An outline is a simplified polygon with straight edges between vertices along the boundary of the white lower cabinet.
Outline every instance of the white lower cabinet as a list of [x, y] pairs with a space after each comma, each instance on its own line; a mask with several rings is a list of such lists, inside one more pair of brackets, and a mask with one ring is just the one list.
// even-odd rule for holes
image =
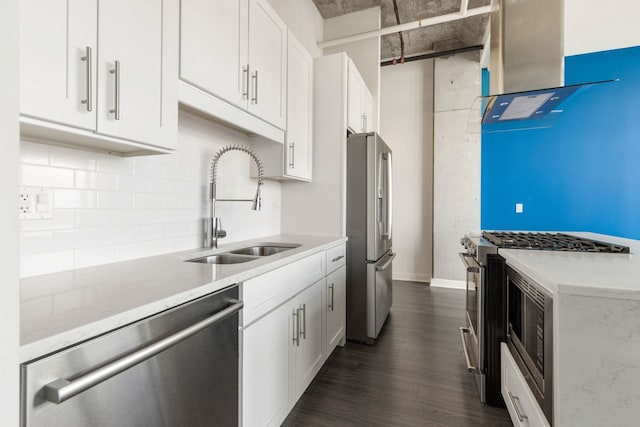
[[242, 426], [256, 426], [279, 425], [286, 417], [295, 402], [293, 378], [291, 374], [294, 367], [293, 318], [290, 304], [285, 304], [242, 331], [243, 352], [242, 373]]
[[328, 356], [338, 344], [342, 345], [345, 336], [346, 328], [346, 266], [342, 266], [337, 270], [328, 275], [326, 279], [326, 312], [326, 339], [327, 347], [326, 352]]
[[517, 365], [511, 354], [507, 345], [504, 342], [501, 346], [501, 392], [514, 426], [543, 427], [548, 427], [549, 425], [542, 410], [535, 399]]
[[343, 251], [344, 243], [341, 248], [336, 247], [322, 251], [242, 283], [242, 298], [245, 304], [241, 322], [242, 352], [242, 425], [246, 427], [276, 426], [281, 424], [317, 374], [335, 346], [343, 341], [345, 334], [345, 266], [340, 264], [341, 259], [333, 264], [337, 269], [325, 277], [327, 255], [336, 258], [334, 251]]

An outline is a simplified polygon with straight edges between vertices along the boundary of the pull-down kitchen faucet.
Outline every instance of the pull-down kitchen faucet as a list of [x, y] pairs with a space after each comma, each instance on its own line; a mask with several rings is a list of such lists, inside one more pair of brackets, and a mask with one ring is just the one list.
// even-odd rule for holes
[[[250, 148], [240, 145], [228, 145], [219, 150], [215, 155], [211, 162], [210, 175], [209, 202], [210, 200], [210, 215], [206, 222], [206, 229], [205, 248], [218, 248], [218, 238], [222, 238], [226, 237], [226, 231], [222, 230], [221, 225], [221, 220], [215, 216], [215, 206], [216, 200], [221, 201], [248, 201], [252, 202], [252, 210], [261, 210], [261, 188], [264, 180], [263, 176], [264, 172], [262, 162]], [[217, 164], [220, 158], [226, 153], [233, 150], [245, 152], [255, 161], [258, 171], [258, 186], [254, 199], [216, 199]]]

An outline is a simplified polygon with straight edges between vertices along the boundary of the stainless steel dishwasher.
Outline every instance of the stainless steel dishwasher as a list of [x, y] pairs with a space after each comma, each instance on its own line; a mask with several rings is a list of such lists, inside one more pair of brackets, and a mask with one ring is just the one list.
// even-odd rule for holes
[[226, 289], [190, 302], [41, 359], [21, 366], [21, 405], [22, 425], [34, 427], [125, 426], [165, 426], [238, 426], [239, 414], [239, 361], [238, 314], [243, 304], [238, 299], [238, 285]]

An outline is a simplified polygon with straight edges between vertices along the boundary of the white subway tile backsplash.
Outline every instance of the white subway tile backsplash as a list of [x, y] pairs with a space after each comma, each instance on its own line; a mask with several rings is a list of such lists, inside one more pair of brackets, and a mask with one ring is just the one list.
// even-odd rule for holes
[[73, 171], [68, 169], [53, 168], [46, 166], [22, 165], [21, 184], [23, 186], [51, 187], [62, 188], [73, 188]]
[[116, 190], [118, 182], [118, 179], [116, 175], [105, 173], [75, 170], [75, 187], [81, 189], [106, 190]]
[[130, 208], [134, 208], [134, 193], [100, 191], [102, 192], [98, 192], [98, 208], [117, 209]]
[[54, 209], [80, 209], [97, 208], [97, 195], [95, 191], [81, 190], [68, 190], [56, 189], [54, 192]]
[[67, 270], [74, 268], [74, 251], [72, 250], [32, 254], [21, 254], [21, 276], [26, 277], [50, 273]]
[[162, 197], [162, 208], [169, 209], [176, 209], [181, 207], [182, 205], [182, 196], [175, 194], [164, 194]]
[[[228, 144], [249, 144], [249, 137], [180, 111], [179, 148], [175, 154], [130, 158], [125, 158], [55, 146], [23, 141], [21, 158], [23, 183], [54, 190], [54, 218], [47, 220], [22, 220], [20, 224], [21, 248], [21, 275], [25, 277], [178, 251], [199, 248], [203, 245], [204, 219], [208, 211], [209, 162], [221, 147]], [[217, 213], [229, 235], [223, 243], [276, 234], [280, 232], [280, 183], [268, 182], [263, 189], [264, 209], [258, 212], [251, 211], [249, 203], [217, 203]], [[253, 197], [256, 181], [247, 181], [249, 159], [242, 155], [225, 157], [221, 170], [223, 190], [233, 197]], [[271, 203], [277, 203], [277, 210]]]
[[48, 145], [40, 144], [27, 141], [23, 141], [20, 147], [20, 161], [24, 164], [30, 164], [49, 165], [49, 156], [50, 150]]
[[54, 146], [50, 146], [50, 166], [89, 170], [95, 170], [97, 163], [97, 155], [91, 152]]
[[22, 232], [51, 230], [68, 229], [74, 228], [75, 219], [74, 210], [55, 210], [52, 219], [44, 219], [24, 220], [20, 221], [20, 231]]
[[134, 196], [134, 204], [136, 209], [162, 208], [162, 194], [144, 193], [136, 193]]
[[75, 251], [75, 268], [80, 268], [103, 264], [105, 263], [114, 262], [116, 247], [114, 246], [102, 246], [93, 248], [79, 249]]
[[97, 160], [97, 169], [102, 172], [108, 172], [117, 174], [121, 174], [132, 175], [134, 172], [135, 159], [131, 158], [124, 158], [115, 156], [105, 155], [101, 155]]
[[155, 193], [176, 194], [176, 181], [168, 179], [150, 178], [149, 181], [150, 186], [149, 187], [149, 191]]
[[77, 210], [75, 213], [75, 228], [86, 228], [105, 227], [114, 226], [118, 224], [116, 215], [117, 211], [115, 210], [99, 209], [94, 209], [90, 210]]
[[123, 226], [134, 225], [149, 224], [149, 214], [148, 210], [144, 209], [122, 209], [118, 210], [116, 216], [117, 224]]
[[161, 178], [163, 175], [163, 171], [161, 166], [158, 166], [158, 164], [150, 161], [149, 157], [141, 157], [135, 159], [135, 165], [134, 167], [136, 176], [142, 177]]
[[124, 175], [118, 175], [118, 185], [117, 187], [118, 191], [139, 192], [149, 192], [149, 179], [144, 177]]

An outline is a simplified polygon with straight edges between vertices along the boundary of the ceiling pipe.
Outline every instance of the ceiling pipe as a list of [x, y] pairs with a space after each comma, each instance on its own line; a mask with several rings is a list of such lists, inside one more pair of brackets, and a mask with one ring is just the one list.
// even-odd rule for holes
[[[448, 56], [461, 53], [473, 51], [481, 50], [485, 47], [482, 45], [475, 45], [466, 47], [436, 52], [423, 54], [414, 55], [414, 56], [405, 57], [404, 61], [405, 63], [415, 61], [428, 59], [440, 57], [444, 56]], [[393, 60], [384, 60], [386, 61], [381, 61], [380, 65], [381, 67], [385, 66], [394, 65]]]
[[460, 11], [460, 15], [463, 17], [466, 17], [468, 12], [468, 1], [470, 0], [462, 0], [461, 3]]
[[[368, 39], [404, 31], [409, 31], [421, 28], [459, 20], [469, 17], [492, 13], [498, 10], [498, 2], [493, 0], [491, 5], [468, 9], [468, 1], [463, 0], [460, 11], [448, 14], [441, 15], [425, 19], [421, 19], [411, 22], [394, 26], [352, 35], [318, 43], [318, 48], [325, 48]], [[463, 16], [463, 9], [466, 10]]]

